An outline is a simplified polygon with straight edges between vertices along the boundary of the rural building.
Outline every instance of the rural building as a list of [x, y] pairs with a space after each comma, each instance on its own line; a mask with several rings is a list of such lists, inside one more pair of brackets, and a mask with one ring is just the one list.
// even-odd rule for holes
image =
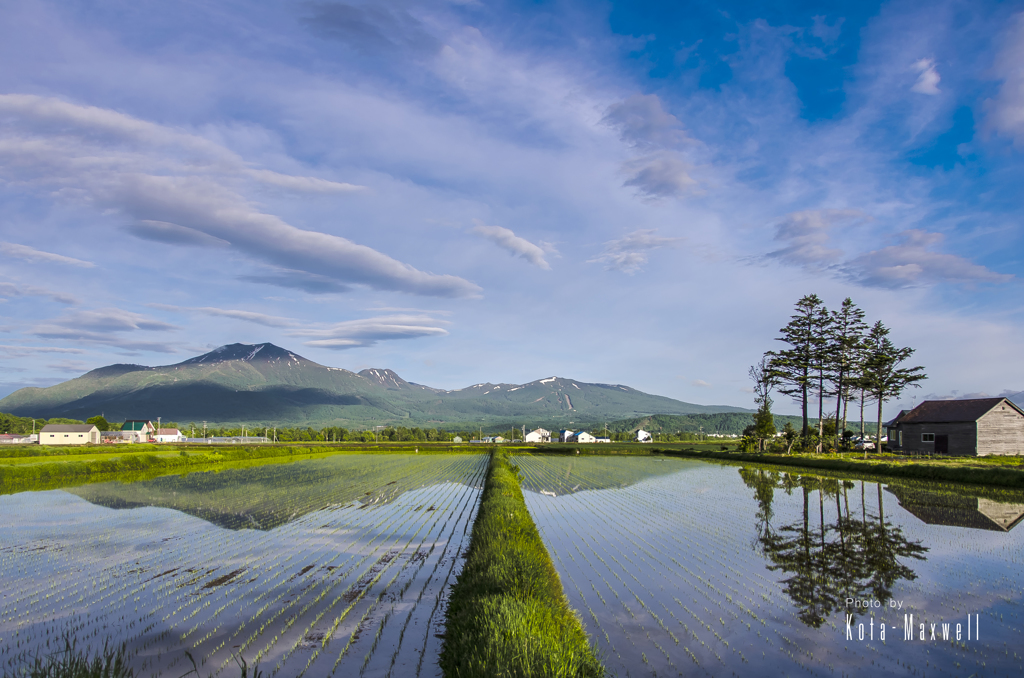
[[528, 443], [540, 443], [551, 442], [551, 432], [542, 428], [538, 428], [526, 434], [524, 440]]
[[0, 444], [16, 444], [35, 443], [35, 436], [27, 434], [0, 434]]
[[912, 454], [946, 454], [958, 456], [1024, 455], [1024, 410], [1005, 398], [981, 398], [980, 399], [925, 401], [908, 412], [903, 412], [886, 425], [889, 447], [895, 451]]
[[653, 438], [650, 433], [640, 429], [636, 433], [635, 441], [644, 443], [647, 442], [651, 442]]
[[571, 442], [575, 432], [568, 430], [562, 430], [559, 435], [559, 443]]
[[910, 488], [890, 485], [884, 489], [898, 498], [900, 506], [927, 524], [947, 525], [994, 531], [1008, 532], [1024, 520], [1024, 504], [1006, 503], [964, 494], [944, 492], [931, 492]]
[[573, 442], [582, 443], [593, 443], [597, 441], [596, 437], [589, 433], [584, 431], [580, 431], [573, 438]]
[[157, 443], [168, 443], [185, 442], [185, 436], [176, 428], [166, 429], [162, 428], [157, 430], [155, 437]]
[[86, 424], [69, 425], [65, 424], [48, 424], [41, 429], [39, 441], [41, 445], [75, 445], [96, 444], [100, 443], [100, 433], [96, 425]]
[[155, 433], [155, 428], [150, 420], [126, 420], [122, 427], [122, 431], [123, 437], [126, 442], [148, 442], [149, 438]]
[[611, 438], [607, 437], [599, 437], [595, 439], [595, 442], [600, 443], [612, 443]]

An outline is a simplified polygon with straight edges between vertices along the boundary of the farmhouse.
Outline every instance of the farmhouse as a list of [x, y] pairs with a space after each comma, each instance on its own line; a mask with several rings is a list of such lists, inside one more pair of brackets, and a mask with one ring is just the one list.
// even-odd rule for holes
[[1004, 397], [960, 400], [924, 401], [909, 412], [903, 412], [886, 425], [889, 445], [894, 451], [913, 454], [946, 454], [960, 456], [1024, 455], [1024, 410]]
[[551, 432], [542, 428], [538, 428], [526, 434], [525, 438], [525, 442], [532, 443], [551, 442]]
[[640, 429], [636, 433], [635, 441], [643, 443], [650, 442], [652, 441], [652, 437], [650, 433]]
[[575, 436], [575, 432], [570, 430], [562, 430], [559, 435], [559, 442], [562, 443], [568, 442], [572, 442], [572, 438]]
[[574, 437], [573, 442], [582, 443], [593, 443], [597, 441], [596, 437], [589, 433], [584, 431], [579, 431]]
[[123, 438], [128, 441], [133, 442], [148, 442], [149, 438], [154, 434], [156, 430], [151, 421], [147, 420], [126, 420], [122, 427]]
[[39, 441], [40, 445], [75, 445], [96, 444], [100, 443], [100, 433], [96, 425], [86, 424], [71, 425], [65, 424], [48, 424], [41, 429]]

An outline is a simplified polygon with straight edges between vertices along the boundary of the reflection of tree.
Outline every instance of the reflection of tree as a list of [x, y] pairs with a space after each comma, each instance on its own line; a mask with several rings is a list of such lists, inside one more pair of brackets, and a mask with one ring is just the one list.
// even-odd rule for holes
[[[823, 478], [803, 477], [771, 471], [744, 468], [739, 471], [745, 484], [753, 490], [759, 507], [755, 517], [759, 549], [770, 562], [769, 569], [790, 574], [783, 582], [784, 590], [799, 610], [798, 616], [805, 624], [818, 628], [828, 615], [844, 606], [847, 598], [887, 601], [896, 582], [901, 579], [914, 580], [917, 574], [899, 558], [923, 559], [928, 549], [906, 538], [900, 528], [885, 521], [880, 484], [877, 517], [868, 515], [863, 499], [864, 491], [862, 482], [862, 518], [851, 517], [847, 491], [855, 486], [850, 482]], [[791, 494], [798, 487], [803, 494], [802, 520], [776, 528], [772, 526], [774, 489], [782, 489]], [[810, 499], [815, 490], [818, 496], [818, 529], [812, 529]], [[835, 501], [835, 523], [825, 524], [825, 500]]]

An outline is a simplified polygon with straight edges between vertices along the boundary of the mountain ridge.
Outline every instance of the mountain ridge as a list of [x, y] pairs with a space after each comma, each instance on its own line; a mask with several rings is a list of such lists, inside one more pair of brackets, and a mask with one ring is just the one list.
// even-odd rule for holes
[[97, 368], [73, 379], [45, 388], [23, 388], [0, 400], [0, 410], [23, 416], [84, 418], [102, 413], [110, 420], [161, 417], [166, 420], [230, 423], [253, 422], [281, 424], [390, 425], [489, 423], [511, 420], [555, 425], [602, 419], [620, 419], [657, 414], [686, 414], [751, 411], [739, 407], [698, 405], [650, 394], [619, 384], [592, 384], [554, 375], [523, 384], [480, 383], [454, 390], [439, 389], [407, 381], [390, 369], [370, 367], [359, 372], [325, 366], [270, 343], [256, 344], [228, 344], [176, 364], [154, 367], [118, 364]]

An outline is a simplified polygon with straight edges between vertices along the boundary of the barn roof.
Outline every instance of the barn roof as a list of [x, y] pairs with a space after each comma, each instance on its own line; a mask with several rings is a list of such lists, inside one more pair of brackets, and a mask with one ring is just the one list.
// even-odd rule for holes
[[70, 433], [82, 433], [89, 432], [97, 427], [91, 424], [68, 425], [70, 424], [46, 424], [41, 430], [41, 432]]
[[937, 423], [970, 422], [976, 421], [1002, 402], [1008, 404], [1024, 416], [1024, 411], [1004, 397], [974, 399], [931, 401], [924, 401], [912, 410], [897, 418], [894, 424], [918, 423]]

